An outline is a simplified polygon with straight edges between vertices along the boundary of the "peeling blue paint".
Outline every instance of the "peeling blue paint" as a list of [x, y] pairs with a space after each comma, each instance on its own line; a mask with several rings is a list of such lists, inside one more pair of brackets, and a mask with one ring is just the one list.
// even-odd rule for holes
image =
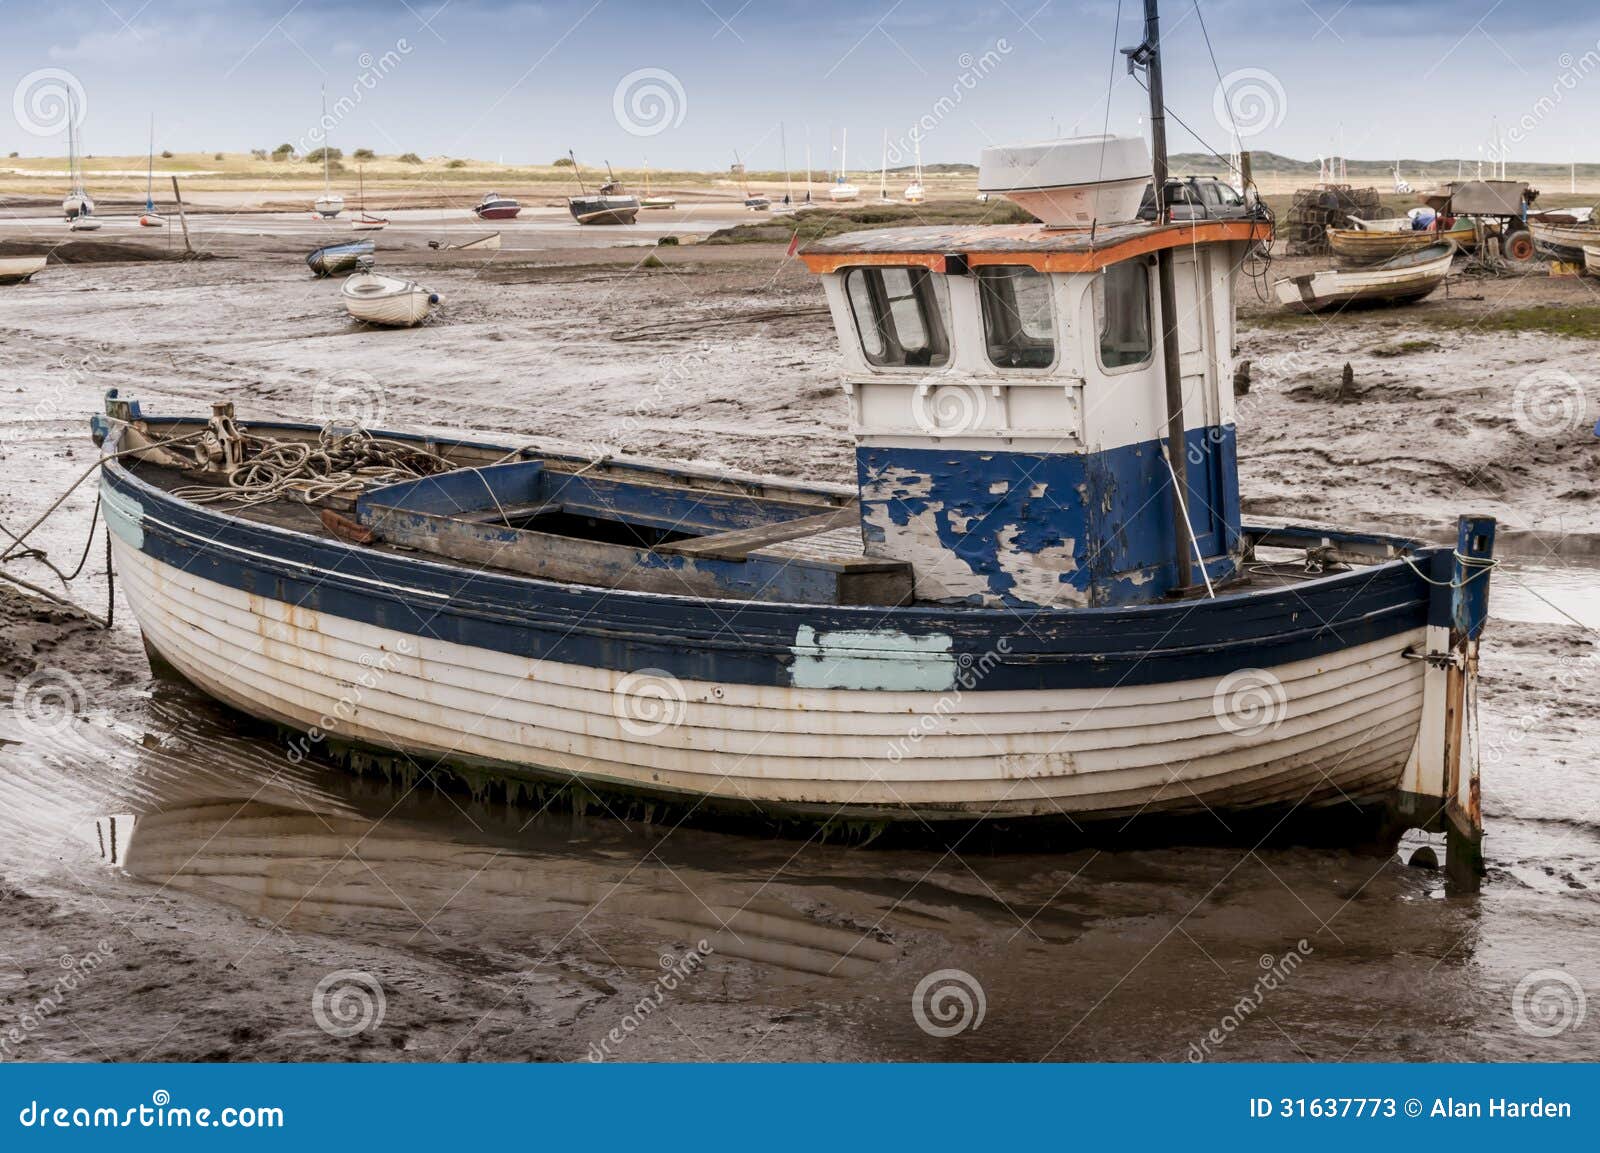
[[801, 624], [796, 631], [791, 670], [792, 683], [797, 687], [866, 690], [914, 691], [947, 691], [955, 686], [957, 666], [952, 637], [946, 633], [915, 636], [893, 629], [844, 630], [818, 632], [809, 624]]
[[[1175, 587], [1174, 547], [1175, 511], [1160, 442], [1153, 440], [1109, 450], [1077, 454], [1001, 453], [862, 445], [857, 452], [863, 533], [870, 554], [910, 561], [918, 570], [919, 594], [941, 590], [944, 599], [982, 604], [1111, 606], [1157, 601]], [[1230, 574], [1236, 565], [1241, 536], [1234, 427], [1223, 425], [1189, 431], [1186, 500], [1199, 547], [1213, 581]]]

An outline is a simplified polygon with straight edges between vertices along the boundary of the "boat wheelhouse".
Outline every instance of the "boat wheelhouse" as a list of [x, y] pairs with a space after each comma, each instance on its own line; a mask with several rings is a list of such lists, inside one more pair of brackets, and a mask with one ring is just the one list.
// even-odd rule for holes
[[[1185, 506], [1194, 526], [1196, 565], [1214, 587], [1237, 578], [1243, 549], [1231, 385], [1233, 275], [1247, 248], [1271, 234], [1265, 221], [1245, 220], [1158, 225], [1130, 223], [1089, 230], [1020, 226], [894, 229], [846, 234], [802, 250], [809, 268], [821, 274], [841, 342], [857, 463], [865, 551], [913, 565], [918, 599], [1000, 606], [1104, 606], [1159, 602], [1178, 588], [1174, 547]], [[1181, 504], [1173, 500], [1155, 259], [1162, 249], [1173, 253], [1187, 466]]]

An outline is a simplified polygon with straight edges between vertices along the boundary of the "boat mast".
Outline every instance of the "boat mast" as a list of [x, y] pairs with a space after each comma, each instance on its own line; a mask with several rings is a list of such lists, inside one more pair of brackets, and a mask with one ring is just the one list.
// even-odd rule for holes
[[806, 145], [805, 149], [806, 159], [806, 191], [805, 202], [809, 204], [812, 199], [812, 192], [811, 188], [813, 175], [811, 150], [809, 140], [809, 125], [805, 127]]
[[887, 186], [886, 182], [887, 162], [887, 128], [884, 129], [880, 171], [880, 200], [887, 200]]
[[569, 149], [568, 158], [572, 160], [575, 176], [580, 186], [580, 191], [583, 196], [587, 197], [588, 194], [581, 175], [581, 169], [577, 162], [573, 151]]
[[331, 194], [329, 155], [329, 144], [326, 126], [326, 110], [325, 83], [321, 90], [321, 106], [323, 130], [323, 144], [322, 148], [324, 168], [324, 198]]
[[151, 113], [150, 124], [149, 149], [147, 163], [147, 189], [146, 212], [154, 212], [153, 195], [153, 147], [154, 117]]
[[784, 124], [780, 120], [780, 143], [785, 171], [786, 187], [785, 204], [793, 204], [792, 187], [792, 178], [787, 159], [786, 136]]
[[[1183, 593], [1192, 586], [1191, 555], [1197, 547], [1187, 512], [1188, 501], [1186, 432], [1184, 422], [1174, 269], [1174, 249], [1165, 246], [1158, 251], [1157, 263], [1167, 415], [1166, 453], [1174, 487], [1172, 509], [1175, 528], [1173, 545], [1176, 568], [1176, 592]], [[1143, 67], [1150, 100], [1152, 164], [1157, 227], [1171, 226], [1171, 207], [1167, 200], [1168, 160], [1161, 62], [1158, 0], [1144, 0], [1145, 30], [1143, 43], [1127, 52], [1130, 73]]]

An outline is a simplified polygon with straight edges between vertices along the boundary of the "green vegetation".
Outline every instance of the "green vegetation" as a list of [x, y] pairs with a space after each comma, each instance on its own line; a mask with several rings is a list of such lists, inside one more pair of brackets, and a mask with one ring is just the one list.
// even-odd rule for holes
[[[288, 143], [282, 143], [273, 150], [271, 155], [274, 160], [282, 161], [290, 157], [294, 154], [294, 146]], [[163, 153], [164, 156], [171, 155], [168, 153]]]
[[415, 152], [407, 152], [402, 154], [397, 158], [400, 162], [412, 164], [423, 164], [422, 160]]
[[1510, 333], [1535, 332], [1581, 339], [1600, 340], [1600, 306], [1537, 305], [1523, 308], [1475, 314], [1453, 314], [1421, 315], [1416, 318], [1434, 327], [1462, 331], [1468, 330], [1489, 333]]
[[652, 253], [642, 261], [640, 267], [647, 269], [659, 269], [665, 267], [665, 263]]
[[461, 169], [467, 167], [467, 161], [460, 159], [452, 159], [444, 166], [449, 169]]
[[362, 147], [354, 150], [352, 154], [354, 159], [362, 161], [372, 160], [376, 158], [376, 152], [369, 148]]
[[567, 157], [557, 158], [551, 166], [558, 168], [570, 168], [575, 166], [573, 160]]
[[1371, 355], [1381, 358], [1394, 358], [1422, 352], [1435, 351], [1441, 347], [1436, 341], [1423, 339], [1409, 339], [1376, 346], [1369, 350]]
[[343, 158], [342, 150], [325, 146], [307, 153], [303, 159], [307, 163], [322, 164], [325, 153], [329, 160], [339, 160]]
[[787, 242], [798, 232], [801, 244], [868, 229], [912, 226], [1021, 224], [1034, 222], [1035, 218], [1010, 202], [997, 200], [984, 203], [966, 202], [879, 206], [834, 206], [829, 203], [788, 219], [759, 218], [753, 222], [715, 231], [704, 243], [712, 244]]

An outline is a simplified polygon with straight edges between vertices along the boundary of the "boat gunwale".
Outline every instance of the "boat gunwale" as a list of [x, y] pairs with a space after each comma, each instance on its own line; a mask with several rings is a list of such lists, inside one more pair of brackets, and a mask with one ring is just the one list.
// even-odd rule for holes
[[[1165, 614], [1179, 620], [1208, 608], [1215, 613], [1231, 606], [1262, 605], [1279, 598], [1302, 599], [1300, 593], [1322, 591], [1365, 577], [1367, 584], [1407, 566], [1420, 582], [1422, 569], [1449, 546], [1424, 544], [1414, 539], [1387, 534], [1342, 532], [1311, 526], [1246, 526], [1245, 533], [1299, 533], [1331, 542], [1377, 543], [1406, 549], [1412, 554], [1291, 584], [1224, 592], [1209, 598], [1126, 605], [1040, 607], [1025, 618], [1028, 626], [1040, 616], [1061, 620], [1158, 619]], [[732, 598], [714, 601], [722, 611], [783, 610], [868, 619], [877, 628], [888, 620], [949, 623], [954, 619], [980, 625], [1023, 619], [1014, 607], [920, 602], [904, 605], [820, 605], [805, 602], [757, 601]], [[184, 499], [138, 475], [116, 459], [108, 459], [103, 468], [119, 483], [151, 495], [157, 502], [176, 506], [219, 525], [240, 524], [269, 535], [334, 548], [351, 557], [365, 555], [359, 547], [329, 536], [249, 519]], [[471, 579], [494, 578], [514, 585], [561, 590], [572, 589], [657, 602], [704, 606], [707, 598], [686, 594], [626, 590], [539, 578], [520, 573], [437, 561], [408, 554], [402, 558], [404, 566]], [[415, 433], [369, 430], [372, 435], [394, 440], [523, 453], [537, 450], [479, 441], [448, 441]], [[318, 433], [321, 426], [286, 422], [249, 422], [253, 430], [278, 429]], [[147, 425], [204, 424], [194, 417], [139, 417]], [[118, 424], [107, 434], [103, 450], [114, 454], [125, 426]], [[541, 458], [588, 464], [582, 457], [543, 454]], [[623, 457], [608, 459], [608, 463], [639, 468]], [[307, 567], [285, 558], [271, 558], [281, 563]], [[1311, 633], [1334, 628], [1320, 622]], [[1175, 655], [1179, 649], [1160, 649], [1160, 655]], [[1007, 659], [1039, 655], [1016, 652]], [[462, 601], [460, 607], [490, 608]], [[807, 487], [796, 484], [789, 491], [805, 492]], [[709, 477], [722, 480], [722, 475], [706, 470]], [[209, 543], [225, 548], [214, 537]]]

